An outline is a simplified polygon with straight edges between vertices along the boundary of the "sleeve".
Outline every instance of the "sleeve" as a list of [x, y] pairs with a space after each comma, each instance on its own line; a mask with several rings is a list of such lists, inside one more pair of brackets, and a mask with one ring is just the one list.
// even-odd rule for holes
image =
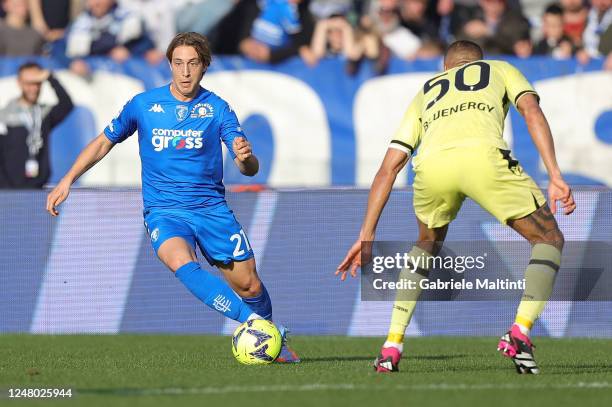
[[246, 139], [244, 132], [233, 109], [227, 104], [225, 104], [223, 111], [220, 128], [220, 137], [226, 146], [228, 151], [232, 158], [232, 160], [236, 158], [235, 154], [232, 147], [233, 142], [236, 137], [243, 137]]
[[539, 96], [531, 85], [520, 71], [510, 64], [504, 61], [502, 65], [503, 69], [503, 74], [506, 91], [508, 98], [516, 108], [519, 99], [524, 95], [530, 93], [535, 95], [539, 102]]
[[66, 91], [57, 79], [51, 74], [48, 79], [49, 83], [55, 92], [58, 99], [58, 103], [53, 107], [49, 113], [49, 118], [51, 122], [51, 127], [54, 127], [68, 116], [68, 115], [72, 110], [74, 106], [72, 101], [70, 97]]
[[287, 3], [283, 15], [281, 23], [285, 31], [289, 34], [294, 34], [298, 33], [301, 29], [301, 24], [297, 5]]
[[135, 132], [137, 128], [137, 112], [135, 100], [132, 99], [126, 103], [121, 111], [104, 130], [104, 133], [109, 140], [114, 143], [121, 143]]
[[421, 141], [422, 133], [422, 120], [421, 116], [422, 102], [422, 90], [418, 93], [409, 106], [402, 120], [398, 129], [391, 140], [389, 147], [403, 151], [412, 156]]

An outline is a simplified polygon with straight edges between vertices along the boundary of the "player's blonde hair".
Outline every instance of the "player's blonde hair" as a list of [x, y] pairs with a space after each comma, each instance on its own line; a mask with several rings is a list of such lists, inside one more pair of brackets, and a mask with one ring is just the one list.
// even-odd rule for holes
[[208, 40], [204, 35], [194, 32], [184, 32], [176, 35], [170, 43], [166, 52], [166, 56], [169, 62], [171, 62], [173, 51], [180, 46], [190, 46], [194, 48], [202, 63], [206, 68], [210, 65], [212, 58], [210, 47]]

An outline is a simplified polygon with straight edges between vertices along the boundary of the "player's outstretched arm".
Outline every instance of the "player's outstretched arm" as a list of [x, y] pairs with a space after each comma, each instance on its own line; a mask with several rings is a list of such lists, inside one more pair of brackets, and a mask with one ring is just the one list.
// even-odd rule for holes
[[75, 161], [71, 168], [54, 189], [48, 195], [46, 205], [46, 210], [53, 216], [60, 215], [56, 207], [64, 201], [65, 201], [69, 194], [71, 185], [83, 174], [103, 158], [111, 150], [114, 145], [102, 132], [84, 148]]
[[356, 277], [357, 268], [361, 266], [362, 248], [362, 242], [372, 242], [375, 238], [376, 228], [383, 210], [387, 202], [394, 183], [398, 174], [408, 161], [410, 157], [407, 153], [393, 148], [389, 148], [372, 184], [369, 195], [367, 208], [363, 223], [361, 228], [359, 237], [350, 249], [344, 259], [338, 267], [335, 274], [341, 276], [341, 280], [345, 280], [349, 269], [352, 277]]
[[232, 148], [235, 154], [236, 154], [235, 163], [242, 174], [248, 176], [252, 176], [256, 175], [259, 169], [259, 163], [257, 157], [253, 153], [251, 143], [243, 137], [237, 137], [233, 141]]
[[530, 134], [547, 170], [550, 181], [548, 192], [549, 205], [553, 215], [556, 211], [557, 207], [557, 201], [560, 201], [565, 214], [568, 215], [575, 211], [576, 205], [572, 195], [571, 189], [563, 179], [556, 159], [554, 143], [549, 125], [539, 105], [537, 98], [534, 94], [525, 94], [518, 101], [517, 107], [519, 111], [525, 119]]

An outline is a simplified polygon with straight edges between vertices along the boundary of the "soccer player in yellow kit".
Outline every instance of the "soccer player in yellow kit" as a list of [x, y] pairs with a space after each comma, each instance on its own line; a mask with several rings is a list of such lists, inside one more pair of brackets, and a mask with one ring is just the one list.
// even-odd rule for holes
[[[525, 273], [525, 290], [517, 311], [515, 322], [499, 342], [498, 349], [513, 361], [518, 373], [539, 373], [529, 335], [531, 327], [542, 311], [551, 293], [560, 262], [564, 239], [554, 217], [559, 201], [565, 215], [571, 214], [576, 207], [570, 188], [563, 179], [556, 160], [552, 136], [546, 119], [540, 108], [538, 95], [520, 72], [506, 61], [484, 60], [482, 50], [477, 44], [467, 41], [457, 41], [449, 46], [444, 59], [445, 71], [427, 81], [411, 103], [375, 177], [369, 195], [367, 209], [359, 237], [335, 272], [344, 280], [349, 272], [354, 278], [362, 260], [362, 242], [374, 241], [377, 224], [388, 198], [397, 175], [418, 148], [413, 164], [415, 175], [414, 186], [414, 205], [419, 231], [417, 243], [407, 256], [423, 258], [417, 265], [427, 265], [430, 257], [437, 255], [446, 236], [449, 224], [456, 216], [465, 198], [469, 197], [503, 223], [511, 227], [532, 244], [531, 258]], [[531, 136], [541, 156], [549, 176], [548, 203], [539, 188], [512, 156], [502, 137], [504, 121], [511, 102], [524, 118]], [[374, 368], [379, 372], [397, 371], [403, 348], [403, 337], [421, 291], [417, 289], [398, 293], [393, 308], [389, 333]], [[413, 274], [404, 269], [400, 275], [416, 281], [426, 278], [429, 270], [420, 266]]]

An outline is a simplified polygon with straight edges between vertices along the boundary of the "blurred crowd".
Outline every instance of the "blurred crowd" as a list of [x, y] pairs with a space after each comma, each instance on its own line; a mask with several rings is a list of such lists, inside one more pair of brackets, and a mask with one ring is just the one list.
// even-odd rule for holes
[[488, 56], [499, 54], [512, 55], [524, 58], [534, 55], [546, 55], [560, 59], [576, 57], [583, 64], [594, 58], [605, 58], [605, 69], [612, 69], [612, 0], [560, 0], [556, 3], [545, 0], [1, 0], [0, 21], [0, 54], [9, 56], [46, 54], [69, 59], [72, 70], [85, 76], [89, 69], [85, 58], [94, 55], [105, 55], [120, 63], [132, 56], [142, 57], [152, 64], [163, 62], [166, 46], [177, 32], [194, 31], [207, 35], [215, 54], [240, 54], [257, 62], [274, 64], [295, 56], [301, 57], [307, 65], [313, 66], [330, 56], [345, 58], [348, 73], [355, 72], [362, 60], [372, 60], [378, 73], [384, 73], [391, 56], [407, 60], [439, 57], [446, 45], [456, 39], [470, 39], [482, 45]]

